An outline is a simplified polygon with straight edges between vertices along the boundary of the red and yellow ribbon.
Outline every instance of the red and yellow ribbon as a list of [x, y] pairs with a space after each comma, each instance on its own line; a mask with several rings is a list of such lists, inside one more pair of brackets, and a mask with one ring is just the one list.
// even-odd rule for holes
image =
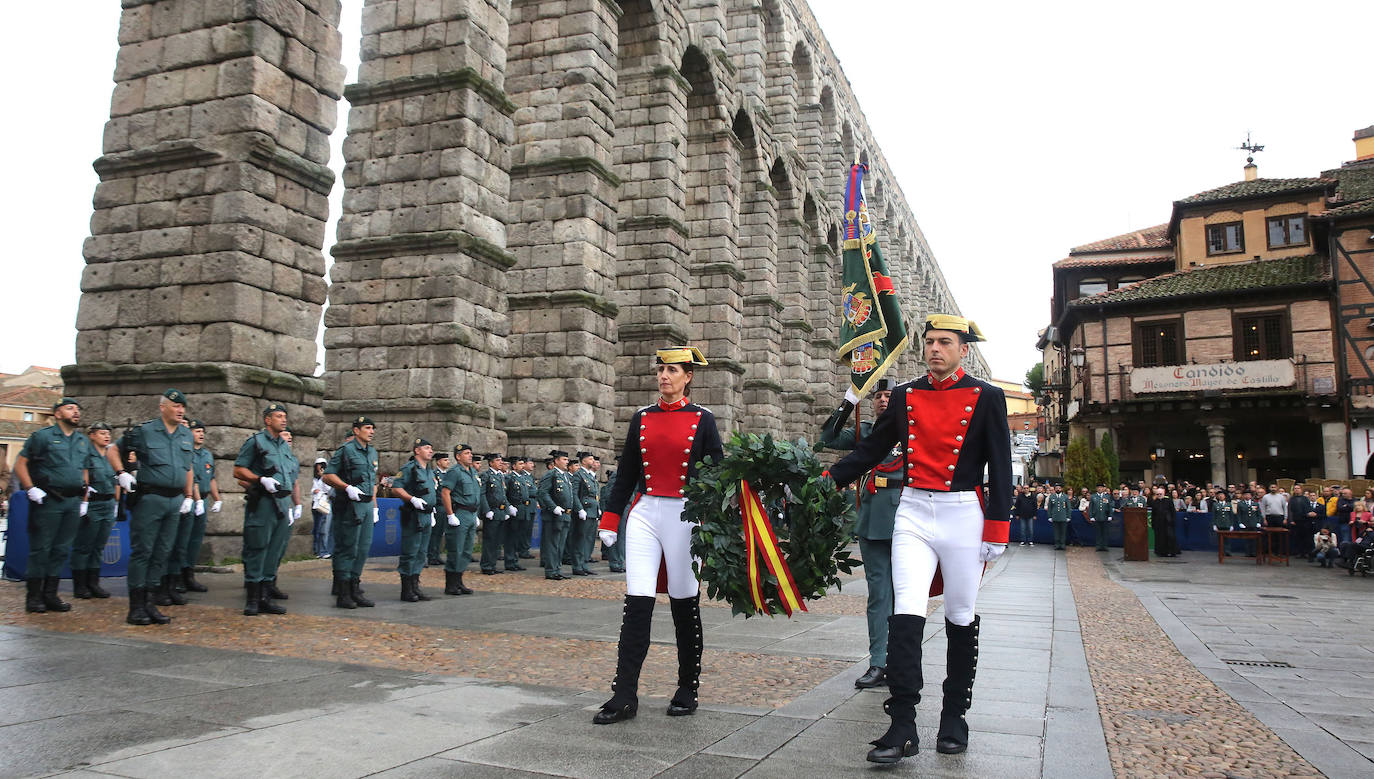
[[747, 481], [741, 481], [741, 509], [747, 557], [747, 572], [751, 596], [757, 613], [768, 613], [762, 589], [762, 577], [759, 562], [760, 553], [769, 571], [776, 577], [779, 596], [784, 612], [790, 617], [795, 609], [807, 611], [790, 571], [783, 557], [767, 513], [758, 495]]

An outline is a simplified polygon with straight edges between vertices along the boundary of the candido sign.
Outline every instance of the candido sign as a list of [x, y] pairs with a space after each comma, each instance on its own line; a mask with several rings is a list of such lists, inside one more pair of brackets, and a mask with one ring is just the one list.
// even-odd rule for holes
[[1136, 394], [1217, 390], [1239, 390], [1263, 388], [1292, 387], [1296, 382], [1294, 364], [1286, 359], [1212, 364], [1196, 364], [1132, 369], [1130, 380], [1131, 391]]

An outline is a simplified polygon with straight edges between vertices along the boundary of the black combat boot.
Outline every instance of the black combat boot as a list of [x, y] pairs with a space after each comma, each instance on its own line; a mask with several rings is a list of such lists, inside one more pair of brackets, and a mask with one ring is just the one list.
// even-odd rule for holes
[[26, 612], [33, 613], [46, 613], [47, 609], [43, 598], [44, 578], [30, 578], [26, 580]]
[[875, 748], [869, 751], [866, 758], [870, 762], [885, 764], [898, 763], [902, 758], [918, 754], [918, 739], [915, 721], [915, 708], [919, 701], [923, 681], [921, 664], [922, 652], [921, 643], [926, 619], [917, 615], [895, 614], [889, 617], [889, 636], [887, 674], [890, 696], [884, 703], [884, 711], [890, 716], [890, 726], [885, 734], [871, 743]]
[[267, 581], [258, 582], [258, 609], [260, 613], [265, 614], [282, 615], [287, 613], [287, 610], [282, 606], [273, 602], [273, 598], [270, 594], [270, 588]]
[[184, 578], [179, 571], [170, 575], [172, 590], [177, 593], [182, 594], [187, 593], [187, 588], [184, 581]]
[[277, 586], [277, 577], [274, 577], [268, 580], [264, 580], [263, 587], [265, 596], [275, 600], [285, 600], [289, 599], [289, 595], [281, 590]]
[[171, 618], [161, 613], [154, 601], [153, 593], [150, 588], [144, 587], [141, 600], [145, 612], [153, 624], [163, 625], [171, 623]]
[[161, 578], [159, 586], [155, 595], [152, 599], [152, 603], [156, 606], [170, 606], [175, 605], [179, 606], [186, 605], [187, 602], [181, 594], [176, 592], [172, 586], [170, 575], [165, 575]]
[[333, 593], [336, 597], [336, 608], [355, 609], [358, 607], [352, 596], [352, 592], [349, 581], [345, 578], [345, 574], [334, 574], [334, 582]]
[[181, 577], [186, 591], [201, 593], [207, 592], [208, 588], [196, 580], [194, 576], [194, 568], [189, 566], [181, 569]]
[[111, 597], [110, 593], [102, 588], [99, 584], [100, 572], [100, 568], [87, 569], [87, 585], [93, 597], [99, 599], [106, 599]]
[[470, 588], [466, 587], [463, 581], [463, 572], [457, 572], [456, 577], [456, 583], [461, 595], [462, 594], [472, 594], [474, 591]]
[[353, 601], [360, 607], [375, 607], [375, 602], [364, 597], [362, 588], [361, 588], [359, 579], [351, 579], [349, 584]]
[[73, 593], [76, 598], [83, 599], [89, 599], [93, 596], [87, 582], [87, 578], [88, 572], [83, 569], [73, 569], [72, 572]]
[[445, 595], [461, 595], [462, 591], [458, 588], [457, 581], [458, 573], [445, 570], [445, 587], [443, 591]]
[[260, 583], [254, 582], [245, 582], [244, 586], [245, 590], [245, 604], [243, 610], [243, 616], [258, 616], [260, 612], [259, 604], [260, 602]]
[[129, 601], [129, 612], [126, 618], [127, 624], [143, 626], [151, 624], [151, 619], [145, 609], [146, 590], [142, 588], [130, 588], [128, 593]]
[[703, 645], [702, 624], [699, 606], [699, 595], [688, 598], [669, 598], [675, 631], [678, 657], [678, 687], [667, 709], [668, 716], [681, 716], [694, 714], [698, 706], [698, 693]]
[[969, 730], [964, 716], [972, 702], [972, 692], [978, 658], [978, 640], [980, 617], [975, 615], [971, 625], [959, 626], [946, 621], [947, 647], [947, 674], [943, 686], [943, 701], [936, 746], [937, 752], [945, 754], [962, 753], [967, 749]]
[[61, 600], [58, 595], [58, 587], [60, 582], [60, 578], [55, 576], [50, 576], [43, 580], [42, 600], [44, 605], [48, 611], [57, 612], [66, 612], [71, 610], [71, 604]]
[[612, 687], [614, 696], [604, 704], [593, 720], [594, 724], [610, 724], [633, 718], [637, 713], [637, 692], [640, 672], [649, 647], [651, 620], [656, 598], [648, 596], [632, 596], [626, 595], [618, 649], [616, 675]]
[[422, 591], [420, 584], [420, 574], [410, 574], [412, 594], [420, 601], [428, 601], [433, 599]]
[[406, 602], [418, 602], [419, 598], [413, 593], [411, 577], [407, 574], [400, 574], [401, 588], [400, 600]]

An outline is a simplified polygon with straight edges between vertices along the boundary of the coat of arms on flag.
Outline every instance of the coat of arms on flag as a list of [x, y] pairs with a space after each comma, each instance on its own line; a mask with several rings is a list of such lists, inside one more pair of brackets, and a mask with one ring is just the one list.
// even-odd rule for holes
[[844, 317], [853, 327], [860, 327], [868, 320], [872, 312], [872, 304], [867, 296], [862, 292], [856, 291], [857, 284], [852, 284], [845, 288], [842, 298]]
[[849, 394], [861, 399], [895, 361], [909, 343], [897, 296], [877, 242], [877, 236], [866, 209], [863, 187], [866, 166], [856, 163], [851, 168], [845, 194], [842, 291], [839, 360], [851, 367], [851, 385]]

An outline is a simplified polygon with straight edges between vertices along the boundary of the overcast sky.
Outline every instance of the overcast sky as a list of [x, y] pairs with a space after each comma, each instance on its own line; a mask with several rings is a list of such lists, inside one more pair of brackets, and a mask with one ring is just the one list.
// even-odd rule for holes
[[[962, 309], [990, 338], [983, 351], [998, 378], [1019, 379], [1036, 360], [1035, 331], [1047, 324], [1050, 268], [1070, 247], [1168, 220], [1172, 200], [1241, 179], [1245, 153], [1235, 150], [1248, 132], [1267, 149], [1256, 157], [1262, 177], [1311, 177], [1353, 158], [1352, 131], [1374, 124], [1367, 58], [1374, 3], [1349, 0], [1309, 3], [1251, 2], [1026, 3], [811, 0], [811, 5], [843, 67], [871, 127]], [[9, 183], [0, 193], [6, 240], [6, 338], [0, 353], [0, 371], [17, 372], [32, 364], [58, 367], [72, 361], [83, 241], [87, 237], [103, 123], [108, 116], [120, 5], [112, 0], [72, 0], [58, 38], [37, 33], [55, 30], [50, 3], [12, 3], [6, 8], [11, 34], [0, 56], [11, 94], [1, 132]], [[361, 0], [344, 0], [344, 52], [354, 78]], [[337, 217], [341, 184], [335, 185], [333, 216]]]

